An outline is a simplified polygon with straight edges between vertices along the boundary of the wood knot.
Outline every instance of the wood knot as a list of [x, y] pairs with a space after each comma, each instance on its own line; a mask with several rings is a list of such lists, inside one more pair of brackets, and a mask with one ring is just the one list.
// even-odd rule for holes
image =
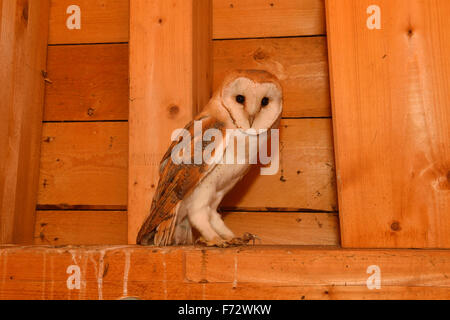
[[88, 116], [91, 117], [95, 115], [95, 109], [91, 108], [90, 107], [87, 111]]
[[173, 105], [168, 108], [169, 115], [171, 118], [175, 118], [179, 113], [180, 112], [180, 108], [176, 105]]
[[22, 16], [25, 21], [28, 22], [29, 16], [29, 9], [28, 2], [26, 2], [24, 7], [22, 11]]
[[407, 34], [409, 38], [410, 36], [410, 38], [414, 36], [414, 32], [411, 27], [410, 29], [409, 27]]
[[395, 222], [392, 222], [391, 226], [391, 230], [396, 232], [401, 230], [400, 223], [397, 221], [393, 221]]
[[266, 59], [266, 55], [264, 51], [260, 48], [256, 50], [253, 56], [254, 60], [262, 60]]

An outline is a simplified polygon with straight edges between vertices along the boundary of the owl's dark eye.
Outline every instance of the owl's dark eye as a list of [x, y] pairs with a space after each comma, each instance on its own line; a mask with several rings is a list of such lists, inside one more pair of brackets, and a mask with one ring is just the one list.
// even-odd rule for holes
[[264, 97], [261, 102], [261, 105], [264, 107], [268, 105], [270, 101], [269, 98], [265, 97]]
[[236, 101], [241, 104], [244, 104], [245, 102], [245, 96], [241, 95], [237, 95], [239, 96], [236, 96]]

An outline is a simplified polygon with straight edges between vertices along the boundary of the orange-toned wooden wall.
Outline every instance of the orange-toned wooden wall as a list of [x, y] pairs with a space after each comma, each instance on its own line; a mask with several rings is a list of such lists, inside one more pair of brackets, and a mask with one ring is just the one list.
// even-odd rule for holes
[[[76, 0], [82, 11], [82, 29], [69, 31], [65, 26], [67, 6], [75, 3], [64, 0], [50, 0], [50, 29], [47, 69], [38, 74], [46, 84], [37, 210], [34, 243], [54, 246], [15, 247], [0, 245], [0, 269], [4, 271], [0, 298], [83, 299], [113, 299], [130, 295], [148, 299], [281, 298], [297, 299], [388, 298], [449, 298], [449, 250], [402, 250], [398, 248], [419, 238], [419, 247], [428, 247], [436, 243], [445, 248], [447, 232], [430, 231], [432, 236], [443, 235], [438, 243], [426, 233], [417, 238], [403, 223], [410, 213], [403, 210], [396, 226], [391, 220], [395, 210], [376, 211], [378, 221], [390, 221], [369, 228], [377, 233], [371, 237], [358, 237], [370, 212], [347, 204], [348, 200], [358, 200], [365, 206], [364, 197], [384, 195], [380, 193], [356, 193], [359, 197], [344, 196], [349, 187], [357, 189], [371, 181], [363, 170], [354, 178], [342, 158], [338, 159], [338, 170], [346, 169], [344, 175], [338, 174], [341, 225], [345, 227], [344, 247], [352, 246], [358, 239], [384, 246], [392, 238], [396, 240], [397, 249], [343, 249], [334, 247], [339, 243], [338, 216], [331, 121], [334, 120], [338, 155], [355, 156], [342, 151], [368, 139], [381, 151], [388, 144], [395, 125], [386, 129], [385, 136], [373, 138], [373, 130], [381, 121], [378, 117], [388, 110], [386, 82], [375, 82], [386, 96], [354, 94], [371, 92], [371, 71], [388, 80], [396, 79], [396, 65], [402, 65], [406, 50], [380, 54], [380, 49], [398, 48], [407, 43], [410, 48], [422, 48], [416, 64], [408, 64], [406, 82], [397, 82], [396, 91], [406, 85], [415, 94], [410, 105], [399, 98], [398, 102], [403, 111], [418, 105], [419, 97], [431, 98], [415, 86], [418, 79], [413, 72], [420, 63], [434, 66], [422, 83], [429, 85], [447, 73], [446, 64], [439, 58], [447, 50], [446, 37], [432, 31], [447, 30], [443, 16], [450, 8], [443, 0], [433, 0], [442, 10], [414, 7], [415, 16], [406, 24], [387, 24], [387, 31], [397, 35], [389, 45], [374, 46], [371, 40], [384, 39], [380, 34], [359, 30], [359, 23], [364, 24], [366, 0], [327, 0], [330, 49], [341, 48], [331, 54], [334, 119], [331, 119], [324, 0], [258, 0], [214, 1], [214, 87], [229, 68], [258, 67], [269, 69], [282, 79], [287, 94], [281, 129], [282, 147], [281, 171], [276, 177], [260, 177], [253, 173], [223, 202], [227, 223], [238, 233], [249, 231], [257, 234], [264, 244], [322, 245], [318, 246], [271, 246], [222, 249], [184, 248], [149, 248], [121, 245], [127, 243], [128, 129], [129, 82], [128, 75], [128, 0]], [[430, 126], [440, 148], [432, 156], [441, 161], [449, 141], [445, 133], [448, 111], [438, 108], [447, 105], [446, 87], [442, 85], [431, 103], [427, 104], [430, 112], [441, 111], [439, 118], [434, 112], [428, 116], [440, 126]], [[443, 171], [431, 166], [429, 174], [423, 176], [428, 183], [439, 179], [435, 189], [411, 203], [432, 200], [437, 189], [440, 200], [448, 197], [446, 180], [441, 179]], [[441, 201], [420, 216], [442, 229], [448, 202]], [[72, 262], [81, 267], [83, 278], [81, 289], [73, 292], [67, 288], [67, 268]], [[367, 282], [371, 266], [379, 266], [382, 274], [380, 289], [370, 290]], [[347, 63], [354, 71], [346, 72], [346, 61], [354, 52], [348, 43], [354, 43], [360, 52], [373, 51]], [[443, 44], [438, 53], [435, 46], [423, 47], [422, 36], [427, 33], [434, 36], [432, 44]], [[109, 246], [67, 248], [58, 246], [66, 244], [105, 244]], [[392, 172], [393, 186], [408, 188], [412, 175], [399, 183]], [[376, 164], [367, 148], [363, 165]], [[379, 0], [392, 16], [392, 1]], [[399, 153], [386, 156], [381, 152], [374, 152], [375, 157], [395, 158]], [[415, 146], [415, 135], [411, 134], [405, 145]], [[363, 13], [360, 17], [347, 8], [351, 5]], [[408, 119], [421, 119], [424, 113], [416, 112]], [[161, 117], [180, 117], [170, 110]], [[426, 231], [430, 224], [415, 224]], [[404, 157], [405, 164], [417, 164]], [[347, 28], [348, 33], [339, 33], [340, 28]], [[405, 4], [407, 0], [397, 0], [396, 4]], [[256, 18], [264, 23], [251, 24]], [[352, 114], [358, 121], [345, 118]], [[371, 109], [373, 100], [378, 107]], [[353, 81], [356, 74], [361, 81]], [[344, 139], [346, 132], [352, 139]], [[344, 85], [346, 90], [335, 90]], [[330, 7], [334, 13], [330, 20]], [[444, 68], [436, 72], [441, 63]]]
[[[44, 120], [42, 139], [39, 188], [34, 243], [55, 245], [72, 244], [127, 244], [128, 106], [129, 101], [128, 74], [129, 0], [90, 1], [78, 0], [76, 4], [81, 8], [82, 30], [69, 30], [65, 25], [68, 15], [65, 11], [72, 1], [52, 0], [51, 5]], [[339, 245], [338, 215], [335, 176], [325, 26], [325, 8], [323, 0], [284, 1], [234, 1], [213, 0], [214, 88], [228, 71], [237, 68], [262, 68], [270, 70], [281, 79], [285, 90], [285, 103], [281, 131], [281, 170], [277, 176], [259, 176], [255, 170], [224, 200], [222, 207], [226, 214], [226, 221], [237, 234], [247, 231], [257, 234], [263, 244], [292, 244]], [[256, 19], [264, 23], [251, 24]]]

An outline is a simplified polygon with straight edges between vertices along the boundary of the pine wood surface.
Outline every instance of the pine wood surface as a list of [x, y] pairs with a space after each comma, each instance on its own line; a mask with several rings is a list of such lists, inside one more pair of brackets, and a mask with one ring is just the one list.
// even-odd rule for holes
[[[43, 129], [38, 205], [47, 209], [72, 209], [76, 208], [115, 209], [127, 209], [127, 189], [126, 182], [128, 174], [128, 123], [124, 122], [113, 123], [109, 122], [88, 122], [86, 123], [45, 123]], [[276, 176], [260, 176], [260, 168], [256, 167], [226, 196], [222, 205], [226, 209], [240, 208], [244, 210], [281, 211], [300, 211], [304, 210], [337, 211], [337, 202], [331, 129], [331, 121], [327, 119], [286, 119], [281, 122], [280, 134], [281, 148], [280, 170]], [[156, 184], [160, 176], [156, 175], [153, 179], [146, 182], [150, 191]], [[159, 166], [161, 156], [152, 160], [155, 167]], [[151, 201], [151, 193], [145, 193], [146, 201]], [[143, 181], [144, 177], [139, 177], [138, 182]]]
[[39, 173], [40, 143], [44, 97], [44, 83], [46, 65], [49, 0], [25, 1], [5, 0], [0, 2], [0, 158], [0, 244], [20, 243], [31, 244], [34, 225], [37, 185]]
[[[58, 248], [44, 247], [11, 247], [0, 248], [0, 299], [119, 299], [125, 297], [137, 297], [141, 299], [282, 299], [302, 300], [313, 299], [450, 299], [450, 284], [448, 275], [450, 271], [450, 252], [446, 250], [351, 250], [324, 247], [254, 247], [223, 249], [185, 248], [170, 248], [162, 249], [131, 246], [113, 247], [62, 247]], [[376, 265], [381, 269], [381, 288], [370, 290], [367, 286], [367, 281], [371, 274], [367, 273], [368, 267]], [[67, 285], [73, 272], [67, 272], [69, 266], [78, 266], [80, 271], [80, 289], [69, 290]]]
[[[213, 39], [259, 38], [264, 37], [279, 37], [321, 35], [325, 34], [325, 15], [324, 0], [275, 0], [271, 1], [251, 0], [226, 1], [222, 0], [213, 0]], [[51, 0], [49, 44], [107, 43], [129, 42], [129, 0], [80, 0], [75, 3], [68, 0]], [[66, 13], [68, 6], [74, 4], [79, 5], [81, 12], [81, 30], [69, 30], [66, 26], [66, 21], [71, 15]]]
[[333, 94], [333, 115], [336, 152], [339, 202], [343, 246], [350, 247], [426, 248], [450, 248], [450, 86], [448, 81], [450, 66], [447, 61], [450, 51], [449, 1], [419, 1], [415, 0], [379, 1], [382, 23], [380, 30], [369, 30], [366, 26], [366, 20], [370, 17], [365, 12], [372, 1], [328, 0], [327, 4], [328, 20], [328, 33]]

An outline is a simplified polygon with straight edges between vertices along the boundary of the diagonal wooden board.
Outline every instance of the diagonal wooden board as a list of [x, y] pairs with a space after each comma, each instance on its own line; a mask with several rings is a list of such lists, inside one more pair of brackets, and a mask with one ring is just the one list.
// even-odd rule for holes
[[142, 299], [276, 299], [304, 300], [313, 299], [450, 299], [450, 250], [354, 250], [329, 247], [254, 247], [223, 249], [209, 249], [188, 247], [148, 248], [134, 246], [110, 247], [0, 247], [0, 299], [38, 299], [48, 300], [119, 299], [125, 297], [134, 297]]
[[[415, 0], [326, 0], [335, 144], [337, 163], [337, 175], [342, 238], [342, 245], [346, 247], [450, 248], [450, 65], [448, 58], [450, 54], [450, 2], [446, 0], [421, 1]], [[378, 5], [381, 16], [381, 29], [369, 30], [367, 23], [374, 11], [367, 12], [370, 5]]]

